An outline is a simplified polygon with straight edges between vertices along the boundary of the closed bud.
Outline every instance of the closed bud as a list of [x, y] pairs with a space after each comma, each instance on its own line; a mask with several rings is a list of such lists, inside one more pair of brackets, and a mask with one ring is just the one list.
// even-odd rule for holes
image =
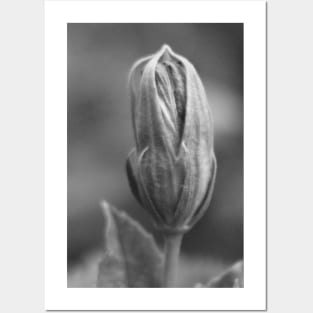
[[200, 78], [194, 67], [187, 59], [174, 53], [169, 46], [165, 45], [155, 54], [142, 59], [135, 63], [130, 72], [129, 81], [131, 96], [132, 118], [135, 141], [135, 146], [129, 154], [127, 162], [127, 172], [130, 185], [133, 193], [142, 206], [152, 214], [158, 227], [165, 231], [174, 232], [186, 231], [197, 222], [209, 206], [214, 186], [216, 174], [216, 162], [213, 147], [213, 119], [204, 88]]

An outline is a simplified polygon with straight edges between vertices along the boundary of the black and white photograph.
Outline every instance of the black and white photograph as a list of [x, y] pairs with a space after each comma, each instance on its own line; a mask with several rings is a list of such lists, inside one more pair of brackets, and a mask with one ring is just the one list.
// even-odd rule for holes
[[69, 23], [67, 27], [68, 57], [68, 273], [68, 287], [167, 287], [244, 288], [243, 271], [243, 52], [243, 24], [209, 24], [81, 24]]

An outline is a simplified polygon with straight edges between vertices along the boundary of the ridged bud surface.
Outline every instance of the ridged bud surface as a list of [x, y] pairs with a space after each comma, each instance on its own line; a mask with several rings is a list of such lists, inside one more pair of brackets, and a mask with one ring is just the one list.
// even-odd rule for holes
[[136, 146], [130, 153], [127, 162], [127, 174], [132, 191], [137, 199], [153, 216], [159, 228], [175, 232], [187, 230], [194, 225], [208, 208], [214, 187], [216, 172], [216, 162], [213, 147], [213, 122], [211, 110], [208, 103], [204, 87], [200, 78], [194, 67], [187, 59], [174, 53], [169, 46], [165, 45], [155, 54], [142, 59], [135, 63], [130, 72], [129, 81], [131, 95], [132, 119]]

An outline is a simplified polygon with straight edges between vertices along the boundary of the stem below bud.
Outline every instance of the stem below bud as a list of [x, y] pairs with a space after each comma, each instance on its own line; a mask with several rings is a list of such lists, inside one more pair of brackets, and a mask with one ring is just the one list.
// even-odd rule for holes
[[177, 234], [167, 234], [165, 237], [165, 262], [164, 279], [163, 283], [164, 287], [176, 287], [177, 279], [177, 273], [179, 257], [180, 249], [183, 236], [182, 232]]

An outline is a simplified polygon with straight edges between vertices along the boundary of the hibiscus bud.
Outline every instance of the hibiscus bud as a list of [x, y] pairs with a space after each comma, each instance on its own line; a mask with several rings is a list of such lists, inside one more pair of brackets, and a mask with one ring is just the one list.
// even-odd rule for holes
[[165, 45], [155, 54], [141, 59], [135, 63], [130, 72], [129, 81], [131, 96], [133, 131], [135, 138], [135, 146], [129, 154], [127, 162], [127, 172], [131, 190], [140, 204], [152, 214], [158, 227], [172, 232], [186, 231], [196, 223], [208, 208], [212, 195], [216, 174], [216, 161], [213, 148], [213, 123], [212, 116], [203, 85], [198, 74], [193, 66], [187, 59], [174, 53], [169, 46]]

